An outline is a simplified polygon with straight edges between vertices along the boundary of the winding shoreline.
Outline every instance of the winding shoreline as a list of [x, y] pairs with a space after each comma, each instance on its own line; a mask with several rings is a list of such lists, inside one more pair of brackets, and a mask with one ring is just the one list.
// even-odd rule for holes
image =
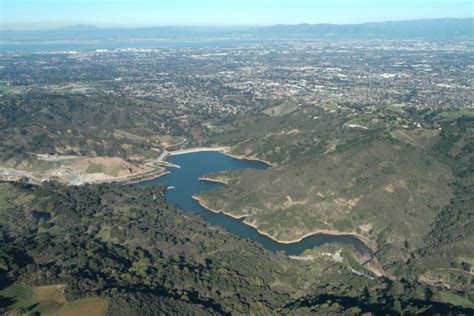
[[[327, 229], [320, 229], [307, 233], [300, 237], [292, 240], [281, 240], [258, 228], [256, 223], [249, 222], [246, 215], [237, 216], [227, 212], [222, 209], [218, 210], [210, 207], [206, 204], [203, 198], [196, 194], [191, 196], [199, 205], [210, 212], [223, 214], [233, 219], [237, 220], [254, 229], [259, 234], [266, 237], [280, 245], [289, 245], [296, 244], [310, 237], [320, 235], [330, 237], [343, 236], [355, 238], [363, 245], [361, 249], [356, 248], [355, 251], [356, 260], [377, 276], [386, 276], [390, 278], [391, 276], [385, 272], [375, 256], [377, 249], [377, 243], [365, 237], [354, 232], [343, 232]], [[225, 155], [235, 159], [248, 160], [255, 160], [260, 161], [270, 166], [275, 166], [275, 165], [263, 160], [251, 157], [237, 156], [229, 153], [231, 147], [197, 147], [168, 153], [166, 151], [159, 157], [165, 160], [168, 156], [205, 151], [209, 151], [220, 152]], [[204, 175], [198, 179], [202, 181], [208, 181], [224, 185], [228, 184], [225, 181], [209, 178]]]
[[228, 151], [230, 151], [230, 147], [221, 146], [219, 147], [194, 147], [167, 152], [167, 156], [165, 156], [164, 159], [168, 156], [173, 156], [177, 155], [186, 154], [197, 152], [210, 151], [222, 152], [224, 153]]
[[246, 160], [259, 161], [264, 163], [270, 166], [276, 166], [276, 164], [256, 157], [233, 154], [231, 152], [231, 146], [217, 146], [213, 147], [194, 147], [172, 151], [164, 150], [160, 156], [156, 159], [155, 163], [161, 163], [166, 162], [167, 157], [198, 152], [204, 152], [208, 151], [219, 152], [230, 157], [240, 160]]
[[278, 166], [276, 164], [256, 157], [250, 156], [239, 155], [233, 154], [230, 153], [230, 147], [228, 151], [223, 151], [223, 155], [224, 154], [235, 159], [242, 160], [249, 160], [262, 162], [272, 167]]
[[[216, 210], [206, 205], [202, 198], [194, 194], [191, 198], [198, 202], [205, 209], [215, 213], [221, 213], [234, 219], [240, 220], [245, 224], [255, 229], [260, 234], [267, 237], [280, 244], [295, 244], [309, 237], [317, 235], [340, 236], [350, 236], [357, 239], [374, 254], [377, 252], [377, 244], [373, 241], [365, 237], [354, 232], [342, 232], [334, 230], [330, 230], [320, 229], [307, 233], [300, 237], [292, 240], [280, 240], [266, 232], [259, 229], [257, 225], [246, 220], [246, 215], [237, 216], [224, 211], [225, 210]], [[267, 164], [272, 167], [276, 165], [258, 158], [230, 154], [231, 147], [194, 147], [170, 152], [164, 151], [159, 158], [161, 162], [165, 162], [166, 158], [171, 156], [197, 152], [202, 152], [209, 151], [220, 152], [234, 159], [259, 161]], [[204, 176], [199, 179], [203, 181], [208, 181], [225, 185], [228, 184], [223, 181], [209, 178]]]
[[374, 253], [376, 252], [377, 248], [375, 243], [365, 237], [355, 233], [351, 232], [341, 232], [333, 230], [325, 230], [321, 229], [306, 234], [299, 238], [292, 240], [280, 240], [261, 230], [256, 225], [245, 220], [247, 216], [246, 215], [238, 216], [229, 213], [222, 210], [216, 210], [211, 208], [204, 203], [203, 199], [198, 196], [194, 195], [191, 197], [198, 202], [202, 207], [212, 212], [217, 213], [221, 213], [233, 218], [237, 220], [242, 220], [247, 225], [256, 229], [258, 233], [267, 237], [278, 243], [283, 244], [292, 244], [297, 243], [301, 241], [306, 238], [316, 235], [344, 236], [351, 236], [359, 240], [369, 249]]
[[227, 213], [222, 210], [217, 210], [213, 209], [206, 205], [204, 203], [201, 198], [193, 194], [191, 198], [195, 200], [204, 208], [212, 212], [217, 213], [221, 213], [233, 218], [237, 220], [241, 220], [245, 218], [246, 216], [244, 215], [240, 216], [236, 216], [229, 213]]
[[[257, 225], [246, 220], [246, 215], [237, 216], [224, 211], [225, 210], [217, 210], [213, 209], [204, 203], [203, 199], [193, 194], [192, 199], [196, 200], [203, 208], [215, 213], [221, 213], [237, 220], [242, 220], [247, 225], [257, 230], [258, 233], [269, 238], [278, 243], [283, 244], [292, 244], [300, 242], [306, 238], [316, 235], [345, 236], [351, 236], [359, 240], [369, 249], [374, 253], [377, 251], [377, 247], [376, 243], [363, 236], [353, 232], [342, 232], [334, 230], [330, 230], [320, 229], [307, 233], [300, 237], [292, 240], [280, 240], [266, 232], [259, 229]], [[274, 167], [276, 165], [267, 161], [253, 157], [247, 157], [247, 156], [231, 154], [231, 147], [219, 146], [221, 147], [195, 147], [167, 152], [169, 151], [164, 150], [157, 160], [156, 163], [164, 163], [169, 164], [166, 161], [167, 158], [173, 156], [198, 152], [205, 152], [207, 151], [220, 152], [234, 159], [259, 161]], [[210, 178], [204, 176], [199, 178], [199, 180], [212, 182], [226, 185], [226, 182]], [[169, 173], [170, 172], [164, 172], [159, 174], [154, 178], [158, 178]], [[173, 163], [173, 167], [180, 167], [175, 165]]]
[[215, 179], [206, 177], [207, 176], [203, 176], [198, 179], [201, 181], [206, 181], [208, 182], [221, 184], [226, 185], [229, 183], [222, 180]]
[[[247, 156], [231, 154], [231, 147], [227, 146], [218, 146], [214, 147], [194, 147], [172, 151], [167, 151], [165, 148], [155, 161], [147, 163], [153, 165], [160, 165], [166, 167], [171, 167], [180, 168], [180, 166], [166, 161], [168, 157], [186, 154], [200, 152], [219, 152], [229, 157], [240, 160], [257, 161], [264, 163], [272, 167], [276, 166], [276, 164], [254, 157], [247, 157]], [[200, 180], [218, 183], [223, 184], [228, 184], [223, 182], [216, 180], [203, 177]], [[161, 173], [163, 174], [159, 174], [154, 178], [158, 178], [169, 173]]]
[[[147, 163], [145, 164], [155, 168], [164, 168], [162, 167], [180, 168], [180, 166], [166, 161], [167, 157], [199, 152], [219, 152], [227, 156], [240, 160], [259, 161], [271, 166], [275, 166], [276, 165], [264, 160], [252, 157], [239, 156], [230, 153], [232, 147], [226, 146], [218, 146], [214, 147], [194, 147], [172, 151], [163, 150], [156, 160]], [[165, 169], [163, 170], [155, 169], [155, 170], [147, 173], [128, 176], [122, 178], [112, 179], [103, 182], [112, 182], [135, 183], [151, 179], [156, 179], [171, 173]], [[223, 184], [227, 184], [225, 182], [208, 178], [204, 176], [200, 180]]]

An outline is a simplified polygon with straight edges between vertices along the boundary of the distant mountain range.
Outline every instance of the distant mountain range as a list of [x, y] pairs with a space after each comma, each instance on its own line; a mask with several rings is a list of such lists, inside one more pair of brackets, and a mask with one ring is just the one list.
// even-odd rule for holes
[[370, 38], [393, 39], [410, 39], [414, 38], [435, 39], [447, 39], [464, 37], [469, 38], [474, 38], [474, 18], [468, 19], [432, 19], [401, 21], [376, 22], [360, 24], [343, 25], [329, 24], [311, 24], [289, 25], [278, 25], [256, 29], [257, 34], [268, 36], [277, 36], [280, 34], [284, 36], [297, 36], [323, 38]]
[[403, 21], [375, 22], [371, 23], [339, 25], [335, 24], [313, 24], [279, 25], [260, 27], [158, 27], [136, 28], [101, 28], [85, 25], [71, 26], [53, 30], [29, 31], [14, 31], [4, 30], [0, 31], [1, 41], [36, 41], [59, 40], [106, 40], [155, 39], [217, 38], [227, 37], [260, 38], [300, 38], [323, 39], [413, 39], [444, 40], [464, 38], [474, 38], [474, 18], [466, 19], [430, 19]]

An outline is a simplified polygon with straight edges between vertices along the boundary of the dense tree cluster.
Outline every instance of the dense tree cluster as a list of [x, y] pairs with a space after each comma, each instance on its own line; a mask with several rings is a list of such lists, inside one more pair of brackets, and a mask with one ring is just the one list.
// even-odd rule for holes
[[[311, 273], [311, 267], [278, 254], [271, 253], [250, 242], [233, 237], [219, 230], [209, 229], [206, 224], [192, 214], [183, 213], [165, 201], [163, 188], [158, 186], [139, 189], [129, 185], [109, 184], [66, 187], [56, 183], [46, 183], [38, 187], [22, 184], [1, 183], [2, 201], [0, 235], [2, 246], [0, 253], [3, 282], [15, 282], [29, 285], [66, 284], [66, 298], [71, 299], [98, 296], [110, 299], [110, 314], [153, 314], [166, 311], [178, 314], [191, 311], [206, 314], [226, 314], [233, 311], [263, 313], [271, 312], [350, 311], [394, 312], [400, 310], [412, 311], [436, 309], [457, 310], [452, 305], [429, 301], [433, 290], [415, 284], [395, 283], [385, 279], [372, 280], [353, 275], [342, 266], [325, 268], [327, 273], [317, 286], [304, 290], [296, 300], [294, 294], [302, 290], [300, 277]], [[35, 210], [51, 213], [52, 220], [36, 222], [24, 215]], [[333, 286], [340, 276], [343, 270], [345, 285]], [[277, 280], [288, 284], [281, 288], [271, 286]], [[2, 298], [2, 307], [11, 304], [7, 298]]]

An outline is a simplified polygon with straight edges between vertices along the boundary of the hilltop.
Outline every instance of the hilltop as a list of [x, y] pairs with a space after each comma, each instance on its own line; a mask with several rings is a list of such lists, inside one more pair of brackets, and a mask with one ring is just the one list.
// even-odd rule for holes
[[[224, 187], [206, 192], [198, 196], [202, 203], [211, 209], [223, 211], [237, 217], [245, 217], [244, 221], [277, 240], [289, 242], [318, 231], [332, 231], [357, 234], [376, 243], [376, 256], [386, 269], [399, 277], [427, 278], [433, 283], [445, 283], [468, 291], [472, 285], [471, 257], [474, 234], [468, 220], [472, 213], [471, 182], [473, 163], [472, 155], [474, 114], [472, 110], [428, 112], [418, 112], [405, 109], [381, 108], [370, 111], [339, 107], [335, 111], [312, 107], [301, 107], [298, 111], [275, 116], [273, 111], [264, 110], [262, 114], [236, 122], [232, 133], [215, 136], [224, 144], [233, 146], [234, 153], [255, 157], [272, 162], [277, 166], [261, 171], [228, 172], [206, 177], [212, 179], [227, 179]], [[450, 260], [439, 261], [441, 249], [450, 253]], [[441, 270], [450, 267], [464, 266], [468, 269], [450, 270], [451, 276]], [[409, 262], [414, 269], [407, 272], [403, 266]], [[450, 239], [456, 246], [446, 244]]]

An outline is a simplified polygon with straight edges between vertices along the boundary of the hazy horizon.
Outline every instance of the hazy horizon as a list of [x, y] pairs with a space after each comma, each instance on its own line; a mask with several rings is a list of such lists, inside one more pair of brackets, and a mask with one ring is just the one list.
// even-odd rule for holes
[[474, 19], [473, 17], [460, 18], [446, 17], [440, 17], [438, 18], [429, 18], [411, 19], [393, 20], [371, 21], [367, 21], [356, 23], [308, 23], [304, 22], [298, 23], [285, 23], [263, 24], [259, 25], [253, 24], [231, 25], [221, 24], [211, 24], [207, 25], [201, 24], [174, 24], [152, 25], [135, 26], [133, 25], [99, 25], [82, 23], [72, 24], [67, 24], [48, 27], [30, 28], [22, 28], [18, 29], [12, 28], [6, 28], [0, 27], [0, 30], [5, 31], [45, 31], [63, 29], [78, 27], [88, 27], [100, 29], [108, 29], [121, 28], [125, 29], [146, 28], [174, 27], [179, 28], [181, 27], [186, 28], [232, 28], [261, 27], [283, 25], [316, 25], [320, 24], [337, 25], [358, 25], [372, 23], [397, 22], [405, 22], [423, 20], [465, 20]]
[[382, 2], [371, 0], [356, 1], [342, 0], [324, 1], [295, 0], [253, 0], [202, 0], [198, 1], [184, 0], [164, 0], [160, 1], [142, 0], [137, 1], [117, 0], [94, 1], [90, 0], [76, 0], [65, 2], [57, 0], [3, 0], [1, 6], [1, 30], [41, 30], [80, 25], [91, 25], [103, 28], [111, 28], [120, 27], [127, 28], [175, 26], [210, 27], [252, 26], [262, 26], [280, 24], [318, 24], [322, 23], [337, 24], [358, 24], [370, 22], [376, 22], [449, 18], [461, 19], [473, 17], [473, 3], [469, 0], [449, 0], [427, 1], [390, 0]]

